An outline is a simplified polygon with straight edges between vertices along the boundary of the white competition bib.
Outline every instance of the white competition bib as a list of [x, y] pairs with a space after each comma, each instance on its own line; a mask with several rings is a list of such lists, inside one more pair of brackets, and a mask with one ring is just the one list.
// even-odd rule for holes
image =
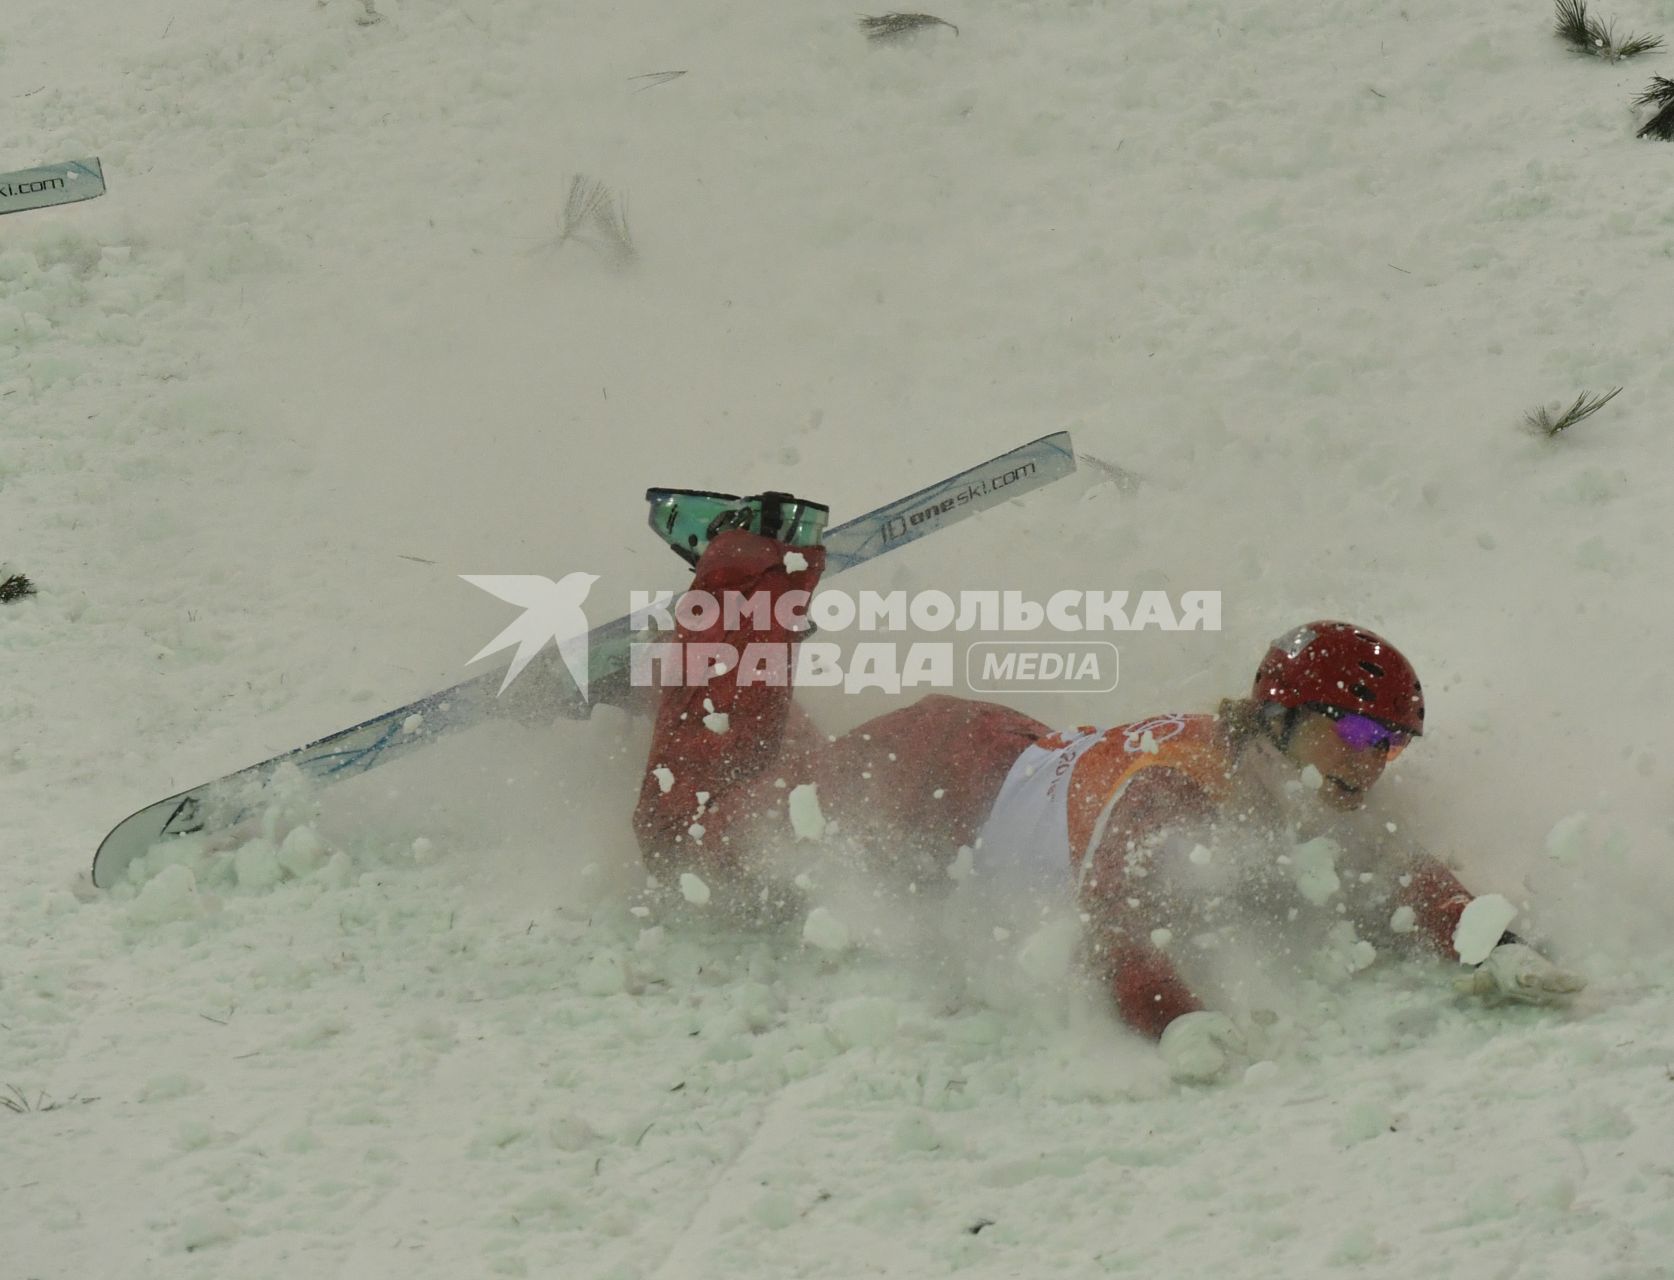
[[1003, 888], [1062, 892], [1072, 888], [1072, 871], [1067, 802], [1074, 765], [1085, 752], [1105, 738], [1108, 729], [1066, 731], [1054, 735], [1052, 748], [1032, 743], [1012, 766], [980, 835], [980, 847], [974, 852], [973, 867], [980, 881]]

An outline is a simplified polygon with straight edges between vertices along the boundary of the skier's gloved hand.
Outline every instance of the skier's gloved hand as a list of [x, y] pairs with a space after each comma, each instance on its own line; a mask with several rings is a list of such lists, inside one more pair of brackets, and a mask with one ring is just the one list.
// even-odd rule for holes
[[1209, 1082], [1225, 1076], [1234, 1058], [1245, 1051], [1245, 1037], [1225, 1013], [1201, 1010], [1180, 1015], [1168, 1024], [1159, 1040], [1159, 1050], [1174, 1079], [1193, 1082]]
[[1461, 994], [1485, 997], [1491, 1001], [1512, 1001], [1536, 1004], [1557, 1004], [1566, 1001], [1586, 986], [1586, 980], [1579, 975], [1559, 968], [1523, 943], [1501, 943], [1474, 971], [1455, 979], [1455, 990]]

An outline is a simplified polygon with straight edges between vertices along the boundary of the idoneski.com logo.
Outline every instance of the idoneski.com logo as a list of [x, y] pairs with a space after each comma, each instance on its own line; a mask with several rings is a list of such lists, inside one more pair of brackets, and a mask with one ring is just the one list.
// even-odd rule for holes
[[882, 526], [882, 535], [885, 543], [899, 541], [918, 527], [973, 501], [985, 497], [1036, 474], [1038, 469], [1034, 462], [1026, 462], [1002, 473], [966, 484], [962, 489], [918, 510], [889, 518]]

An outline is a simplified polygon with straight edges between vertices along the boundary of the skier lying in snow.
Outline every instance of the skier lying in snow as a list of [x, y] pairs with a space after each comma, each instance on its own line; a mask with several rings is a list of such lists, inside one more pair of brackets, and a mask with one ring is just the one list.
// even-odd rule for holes
[[[1171, 935], [1214, 918], [1203, 878], [1192, 875], [1223, 831], [1259, 848], [1254, 832], [1288, 832], [1295, 858], [1280, 854], [1219, 889], [1246, 897], [1333, 904], [1347, 918], [1393, 947], [1416, 942], [1457, 959], [1460, 920], [1474, 898], [1443, 864], [1396, 845], [1382, 826], [1345, 829], [1388, 764], [1423, 729], [1424, 697], [1413, 667], [1394, 647], [1368, 631], [1341, 622], [1314, 622], [1276, 640], [1259, 667], [1250, 698], [1226, 700], [1216, 714], [1170, 714], [1112, 728], [1060, 732], [1005, 706], [935, 694], [828, 740], [793, 702], [788, 680], [740, 682], [736, 668], [662, 691], [634, 825], [647, 867], [665, 877], [691, 871], [745, 899], [767, 885], [767, 851], [792, 836], [792, 792], [810, 785], [824, 820], [850, 835], [875, 838], [906, 878], [945, 868], [967, 846], [997, 882], [1074, 892], [1084, 923], [1085, 955], [1126, 1023], [1156, 1040], [1170, 1069], [1180, 1078], [1207, 1079], [1224, 1072], [1242, 1037], [1227, 1015], [1206, 1009], [1164, 950]], [[814, 591], [825, 562], [817, 539], [824, 508], [781, 495], [733, 501], [703, 537], [675, 536], [672, 519], [652, 524], [696, 566], [693, 588], [716, 597]], [[1487, 956], [1459, 986], [1475, 994], [1540, 1003], [1559, 1002], [1583, 986], [1495, 923], [1476, 954]], [[765, 627], [746, 616], [676, 633], [680, 642], [787, 645], [797, 639], [773, 611]], [[1313, 867], [1302, 865], [1334, 831], [1360, 847], [1360, 866], [1337, 863], [1334, 841]], [[691, 495], [715, 504], [725, 495]]]

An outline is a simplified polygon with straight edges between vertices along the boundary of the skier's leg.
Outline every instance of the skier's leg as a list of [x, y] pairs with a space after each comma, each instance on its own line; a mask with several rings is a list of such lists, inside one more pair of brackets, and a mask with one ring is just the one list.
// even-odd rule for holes
[[1031, 743], [1051, 733], [1050, 727], [1004, 705], [933, 694], [912, 705], [870, 720], [827, 745], [803, 770], [804, 780], [814, 783], [824, 817], [838, 821], [842, 830], [858, 835], [876, 856], [910, 874], [942, 869], [961, 845], [973, 845], [1014, 762]]
[[975, 841], [1014, 762], [1028, 745], [1051, 732], [1047, 726], [1005, 706], [933, 694], [910, 706], [869, 721], [841, 736], [797, 751], [785, 737], [783, 748], [754, 778], [711, 793], [702, 807], [693, 796], [675, 815], [683, 838], [665, 849], [662, 868], [766, 873], [761, 856], [807, 836], [806, 820], [791, 814], [793, 792], [809, 785], [821, 819], [833, 826], [844, 847], [864, 849], [867, 869], [932, 882], [960, 848]]
[[[735, 826], [755, 802], [740, 793], [770, 765], [783, 763], [781, 748], [792, 696], [788, 665], [765, 679], [750, 679], [735, 659], [704, 682], [684, 683], [662, 690], [648, 761], [633, 824], [644, 856], [651, 868], [671, 870], [686, 866], [722, 871], [736, 868], [739, 851], [723, 843], [718, 825]], [[725, 607], [711, 625], [699, 631], [679, 626], [676, 638], [681, 644], [723, 644], [742, 657], [750, 645], [768, 646], [759, 652], [788, 654], [797, 634], [785, 626], [776, 604], [790, 590], [814, 591], [824, 564], [823, 547], [793, 549], [763, 536], [735, 531], [721, 534], [704, 551], [691, 586], [724, 606], [726, 600], [767, 600], [766, 610], [733, 610], [731, 629]]]
[[[747, 679], [737, 664], [701, 683], [663, 689], [634, 824], [647, 865], [658, 871], [756, 872], [750, 852], [765, 842], [796, 839], [789, 812], [790, 793], [811, 783], [823, 817], [907, 868], [943, 860], [977, 836], [1013, 763], [1028, 745], [1051, 731], [1038, 721], [1001, 705], [937, 695], [868, 722], [832, 741], [822, 741], [792, 702], [787, 669], [768, 681]], [[757, 535], [734, 532], [719, 536], [701, 558], [692, 589], [715, 596], [763, 594], [774, 605], [789, 590], [813, 591], [823, 566], [823, 549], [797, 550], [806, 568], [786, 569], [788, 547]], [[742, 655], [749, 644], [763, 644], [788, 654], [794, 635], [771, 608], [753, 618], [740, 614], [729, 631], [725, 611], [704, 631], [678, 630], [681, 643], [722, 643]]]

